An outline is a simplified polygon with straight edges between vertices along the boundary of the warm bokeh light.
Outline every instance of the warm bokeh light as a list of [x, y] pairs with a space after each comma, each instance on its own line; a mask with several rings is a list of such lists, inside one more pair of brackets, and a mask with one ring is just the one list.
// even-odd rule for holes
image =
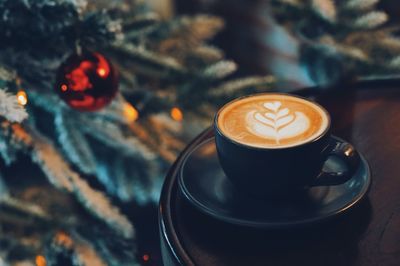
[[19, 104], [23, 106], [27, 104], [28, 101], [27, 94], [23, 91], [22, 90], [18, 92], [17, 95], [17, 100]]
[[142, 260], [146, 262], [149, 261], [150, 257], [148, 254], [144, 254], [142, 258], [144, 259]]
[[61, 231], [57, 233], [55, 237], [55, 241], [58, 245], [63, 246], [67, 248], [71, 248], [73, 244], [73, 242], [70, 236], [65, 233]]
[[37, 255], [35, 260], [36, 266], [45, 266], [47, 265], [45, 257], [41, 255]]
[[61, 85], [61, 89], [63, 92], [67, 91], [68, 88], [67, 85], [63, 84]]
[[182, 121], [183, 119], [183, 115], [182, 111], [178, 108], [177, 107], [173, 107], [171, 110], [170, 114], [172, 118], [176, 121]]
[[127, 119], [127, 120], [131, 122], [135, 121], [139, 118], [139, 114], [138, 112], [131, 104], [127, 103], [123, 106], [124, 115]]

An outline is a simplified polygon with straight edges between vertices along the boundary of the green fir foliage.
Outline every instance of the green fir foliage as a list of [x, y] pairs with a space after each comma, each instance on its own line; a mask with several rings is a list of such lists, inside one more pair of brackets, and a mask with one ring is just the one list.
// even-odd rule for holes
[[301, 1], [287, 0], [272, 0], [273, 13], [277, 19], [281, 23], [299, 39], [301, 44], [300, 51], [301, 60], [307, 69], [312, 79], [318, 84], [330, 84], [342, 80], [356, 77], [360, 78], [383, 75], [398, 74], [400, 70], [397, 58], [399, 53], [400, 41], [396, 34], [398, 27], [388, 24], [389, 18], [385, 12], [377, 9], [378, 0], [346, 0], [342, 1], [324, 0]]
[[[57, 265], [57, 257], [70, 256], [72, 265], [137, 265], [135, 253], [135, 218], [130, 218], [119, 208], [121, 204], [129, 204], [130, 209], [157, 202], [165, 171], [183, 148], [190, 122], [198, 128], [208, 126], [216, 106], [244, 93], [268, 90], [275, 81], [271, 76], [239, 78], [233, 75], [237, 68], [235, 63], [224, 58], [224, 52], [208, 43], [225, 25], [219, 17], [204, 15], [174, 17], [168, 20], [160, 20], [142, 0], [0, 0], [0, 133], [0, 154], [6, 165], [18, 165], [20, 155], [30, 158], [45, 178], [41, 179], [39, 173], [29, 174], [17, 184], [11, 182], [13, 177], [0, 176], [0, 261], [12, 265], [33, 265], [36, 255], [45, 255], [48, 265]], [[57, 70], [67, 57], [84, 49], [101, 53], [112, 61], [120, 76], [120, 92], [109, 106], [97, 112], [79, 112], [68, 107], [57, 95], [54, 87]], [[172, 107], [181, 108], [184, 118], [189, 116], [191, 121], [174, 121], [169, 114]], [[25, 111], [17, 102], [15, 95], [20, 90], [27, 92], [28, 102]], [[3, 227], [16, 229], [3, 231]], [[321, 16], [332, 16], [329, 12]]]

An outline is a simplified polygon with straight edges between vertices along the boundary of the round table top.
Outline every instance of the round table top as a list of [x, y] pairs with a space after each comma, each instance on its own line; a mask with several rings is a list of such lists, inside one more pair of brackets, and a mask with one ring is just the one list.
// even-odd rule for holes
[[[334, 91], [319, 92], [315, 99], [329, 111], [332, 117], [332, 129], [334, 134], [349, 141], [364, 155], [370, 165], [373, 182], [367, 198], [357, 206], [346, 213], [329, 221], [304, 227], [283, 230], [265, 231], [240, 227], [222, 223], [199, 212], [187, 202], [178, 190], [176, 179], [182, 156], [175, 162], [166, 179], [160, 201], [160, 225], [162, 242], [166, 243], [163, 251], [167, 266], [173, 262], [187, 265], [228, 266], [241, 265], [392, 265], [400, 266], [400, 90], [392, 84], [379, 84], [364, 84], [359, 88], [342, 87]], [[204, 132], [191, 143], [183, 154], [196, 144], [213, 135], [213, 131], [209, 129]], [[166, 258], [165, 253], [172, 254], [172, 259]]]

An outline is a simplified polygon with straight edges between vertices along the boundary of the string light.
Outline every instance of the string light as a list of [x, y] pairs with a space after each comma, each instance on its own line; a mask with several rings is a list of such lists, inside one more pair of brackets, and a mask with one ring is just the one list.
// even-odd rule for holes
[[19, 92], [18, 90], [17, 97], [17, 101], [20, 105], [25, 106], [27, 103], [28, 102], [27, 95], [24, 91], [20, 90]]
[[131, 104], [127, 103], [125, 103], [123, 108], [123, 112], [125, 117], [128, 121], [132, 122], [136, 121], [139, 117], [139, 113], [138, 112]]
[[148, 254], [144, 254], [142, 257], [143, 261], [147, 262], [148, 261], [150, 260], [150, 256]]
[[181, 110], [177, 107], [173, 107], [170, 112], [171, 117], [176, 121], [182, 121], [183, 119], [183, 114]]
[[45, 257], [41, 255], [37, 255], [35, 260], [36, 266], [45, 266], [47, 265]]

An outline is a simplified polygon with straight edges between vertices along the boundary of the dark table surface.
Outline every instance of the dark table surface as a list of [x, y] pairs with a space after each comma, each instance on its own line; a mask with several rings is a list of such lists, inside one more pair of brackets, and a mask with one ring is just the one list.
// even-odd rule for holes
[[[299, 228], [274, 231], [264, 231], [248, 229], [225, 224], [200, 213], [187, 203], [177, 189], [176, 172], [182, 160], [178, 159], [168, 174], [161, 197], [160, 206], [160, 217], [161, 239], [164, 261], [165, 265], [205, 265], [209, 266], [260, 265], [389, 265], [400, 266], [400, 90], [393, 85], [369, 84], [356, 89], [343, 87], [331, 92], [320, 93], [316, 100], [326, 107], [332, 116], [334, 134], [351, 142], [366, 158], [370, 165], [373, 181], [368, 197], [357, 206], [339, 217], [322, 223]], [[208, 130], [197, 138], [191, 146], [211, 136], [213, 132]]]

